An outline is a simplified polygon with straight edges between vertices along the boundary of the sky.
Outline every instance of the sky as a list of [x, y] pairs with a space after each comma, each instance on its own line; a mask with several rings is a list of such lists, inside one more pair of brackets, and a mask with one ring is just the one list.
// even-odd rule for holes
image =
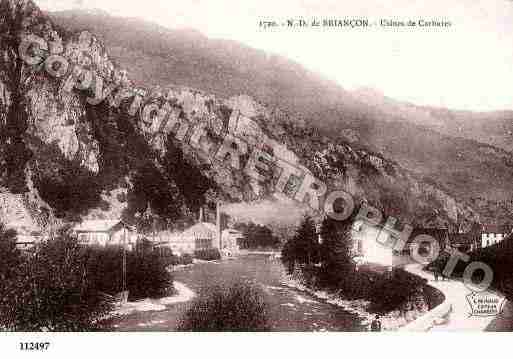
[[[137, 17], [171, 28], [194, 28], [209, 37], [235, 40], [250, 46], [287, 57], [351, 90], [362, 88], [372, 88], [392, 98], [417, 104], [480, 111], [513, 109], [513, 0], [432, 0], [428, 1], [408, 0], [360, 0], [356, 1], [326, 0], [190, 0], [186, 1], [176, 0], [34, 0], [43, 10], [88, 9], [101, 9], [115, 16]], [[401, 21], [424, 19], [449, 20], [453, 26], [446, 28], [387, 28], [376, 26], [367, 29], [335, 28], [296, 30], [286, 29], [264, 30], [257, 25], [262, 20], [283, 20], [300, 17], [307, 18], [367, 18], [372, 23], [383, 19]]]

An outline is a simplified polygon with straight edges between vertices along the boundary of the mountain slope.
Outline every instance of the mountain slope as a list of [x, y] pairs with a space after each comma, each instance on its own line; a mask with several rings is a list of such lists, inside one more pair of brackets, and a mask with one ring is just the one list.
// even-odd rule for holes
[[465, 111], [416, 105], [397, 101], [375, 91], [367, 89], [361, 89], [351, 94], [361, 102], [371, 107], [379, 108], [383, 120], [396, 121], [422, 126], [444, 135], [472, 140], [493, 146], [511, 152], [513, 148], [513, 110], [506, 111], [480, 112]]
[[[14, 0], [0, 0], [1, 41], [0, 86], [3, 90], [0, 99], [0, 159], [3, 171], [0, 177], [1, 193], [6, 196], [24, 196], [26, 206], [36, 210], [25, 213], [43, 228], [50, 221], [35, 221], [44, 216], [72, 221], [84, 217], [110, 217], [122, 215], [129, 220], [136, 220], [150, 206], [160, 219], [172, 225], [185, 217], [192, 217], [200, 206], [222, 200], [229, 202], [246, 202], [259, 201], [273, 207], [273, 201], [290, 202], [297, 207], [307, 207], [289, 199], [297, 190], [302, 176], [312, 174], [326, 183], [330, 190], [343, 189], [353, 194], [357, 201], [367, 202], [402, 221], [425, 226], [447, 226], [465, 228], [478, 218], [471, 208], [453, 198], [434, 183], [425, 183], [393, 161], [389, 161], [379, 154], [356, 148], [343, 141], [326, 136], [313, 126], [298, 123], [295, 117], [280, 109], [267, 107], [247, 96], [220, 97], [181, 86], [171, 85], [149, 92], [133, 81], [127, 73], [112, 61], [108, 50], [98, 38], [83, 36], [67, 29], [63, 25], [57, 26], [30, 1]], [[111, 106], [112, 97], [94, 105], [86, 100], [93, 95], [92, 89], [65, 91], [62, 80], [51, 76], [42, 67], [26, 65], [17, 54], [21, 34], [33, 34], [45, 39], [73, 65], [88, 66], [96, 77], [102, 78], [105, 87], [114, 86], [114, 96], [128, 90], [146, 94], [148, 103], [169, 104], [178, 118], [190, 125], [182, 141], [174, 128], [167, 126], [155, 135], [137, 115], [129, 115], [132, 100], [121, 101], [119, 106]], [[265, 180], [255, 180], [242, 170], [255, 148], [264, 149], [276, 159], [280, 157], [301, 170], [301, 174], [287, 182], [284, 195], [275, 196], [272, 190], [281, 170], [274, 160]], [[212, 160], [213, 150], [204, 151], [204, 142], [194, 143], [191, 138], [201, 126], [209, 143], [219, 148], [226, 136], [243, 136], [250, 145], [250, 153], [240, 156], [240, 168], [228, 167], [225, 159]], [[235, 130], [228, 125], [237, 122]]]
[[506, 151], [512, 149], [511, 132], [513, 112], [478, 113], [421, 107], [395, 101], [373, 91], [348, 92], [336, 84], [310, 72], [294, 62], [253, 49], [231, 41], [211, 39], [191, 30], [171, 30], [136, 19], [121, 19], [104, 14], [99, 16], [77, 11], [53, 13], [52, 18], [61, 25], [74, 30], [89, 29], [102, 37], [112, 57], [132, 74], [134, 82], [145, 86], [174, 84], [192, 87], [222, 97], [229, 97], [244, 93], [269, 106], [286, 110], [300, 124], [305, 122], [317, 128], [322, 135], [382, 154], [431, 182], [440, 183], [445, 189], [465, 202], [476, 206], [486, 222], [509, 221], [513, 214], [513, 205], [504, 202], [512, 198], [513, 190], [513, 155]]

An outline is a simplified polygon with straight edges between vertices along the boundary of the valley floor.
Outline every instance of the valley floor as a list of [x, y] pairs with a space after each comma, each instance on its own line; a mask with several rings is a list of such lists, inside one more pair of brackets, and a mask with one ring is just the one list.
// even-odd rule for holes
[[[187, 302], [203, 289], [212, 284], [225, 285], [236, 280], [243, 280], [253, 282], [261, 286], [270, 305], [270, 311], [272, 330], [281, 331], [366, 331], [371, 316], [362, 309], [365, 303], [334, 300], [329, 296], [310, 292], [298, 287], [291, 288], [291, 284], [284, 272], [280, 261], [272, 256], [260, 254], [240, 256], [229, 261], [220, 261], [201, 263], [174, 272], [178, 295], [160, 301], [131, 303], [126, 313], [114, 321], [114, 330], [121, 331], [174, 331], [181, 317], [189, 306]], [[472, 292], [459, 280], [434, 281], [432, 273], [423, 270], [421, 264], [405, 263], [401, 267], [412, 274], [427, 280], [429, 285], [442, 292], [445, 297], [444, 302], [428, 313], [417, 313], [410, 319], [383, 316], [385, 330], [426, 331], [513, 331], [513, 304], [506, 302], [504, 310], [500, 315], [486, 317], [470, 316], [471, 309], [465, 297]]]

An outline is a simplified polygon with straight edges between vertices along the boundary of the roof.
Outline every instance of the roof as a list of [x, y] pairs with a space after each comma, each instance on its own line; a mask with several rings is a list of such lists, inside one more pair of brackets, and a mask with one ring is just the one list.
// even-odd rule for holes
[[511, 233], [513, 229], [513, 227], [509, 225], [503, 225], [487, 224], [483, 224], [482, 227], [482, 232], [484, 233], [505, 234]]
[[469, 245], [475, 243], [479, 240], [479, 235], [474, 232], [469, 232], [467, 233], [451, 233], [449, 234], [449, 238], [450, 244], [455, 245]]
[[201, 222], [194, 225], [183, 232], [183, 236], [188, 236], [208, 238], [215, 238], [217, 229], [215, 225], [211, 223], [205, 222]]
[[37, 243], [41, 242], [42, 238], [41, 236], [23, 235], [18, 235], [16, 238], [16, 242], [17, 244], [32, 243]]
[[113, 227], [123, 222], [119, 218], [114, 220], [85, 220], [81, 223], [74, 227], [73, 230], [79, 232], [107, 232], [113, 229]]
[[230, 236], [237, 237], [241, 238], [245, 236], [244, 235], [242, 232], [235, 229], [229, 228], [222, 230], [222, 234], [225, 236], [228, 235]]
[[39, 230], [35, 227], [29, 224], [28, 224], [24, 221], [12, 221], [5, 224], [5, 228], [8, 229], [14, 230], [19, 234], [31, 234], [34, 232], [39, 232]]
[[224, 229], [223, 232], [229, 233], [232, 234], [240, 235], [244, 234], [240, 231], [232, 228], [226, 228], [228, 229]]

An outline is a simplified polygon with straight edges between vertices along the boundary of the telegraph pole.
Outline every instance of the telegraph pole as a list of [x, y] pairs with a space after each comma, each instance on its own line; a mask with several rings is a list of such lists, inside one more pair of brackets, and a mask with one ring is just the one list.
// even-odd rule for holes
[[123, 243], [123, 252], [122, 271], [122, 286], [123, 296], [125, 293], [127, 288], [126, 281], [126, 274], [127, 269], [126, 267], [127, 263], [126, 252], [126, 244], [127, 240], [126, 227], [124, 223], [123, 224], [123, 234], [124, 238]]
[[221, 215], [222, 217], [221, 206], [220, 201], [216, 201], [216, 233], [219, 249], [220, 253], [222, 250], [222, 244], [223, 246], [222, 239], [222, 222]]

